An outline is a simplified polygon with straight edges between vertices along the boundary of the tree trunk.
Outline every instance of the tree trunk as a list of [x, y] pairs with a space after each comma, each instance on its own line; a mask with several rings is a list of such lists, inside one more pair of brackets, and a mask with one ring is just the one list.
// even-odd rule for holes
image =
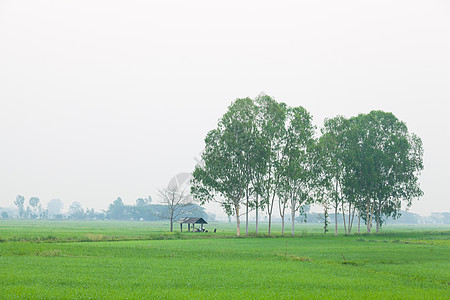
[[295, 220], [295, 210], [292, 206], [291, 208], [291, 215], [292, 231], [292, 236], [294, 236]]
[[273, 207], [275, 195], [275, 192], [274, 195], [272, 197], [271, 203], [269, 204], [270, 206], [268, 209], [269, 221], [268, 234], [271, 235], [271, 226], [272, 222], [270, 221], [272, 221], [271, 216], [272, 218]]
[[355, 206], [353, 209], [353, 210], [352, 214], [349, 206], [349, 213], [348, 230], [348, 234], [351, 234], [351, 232], [353, 224], [356, 208]]
[[335, 200], [335, 236], [339, 235], [338, 234], [338, 224], [337, 226], [338, 220], [337, 222], [338, 216], [338, 203], [339, 205], [338, 198], [338, 183], [336, 180], [335, 194], [336, 192], [335, 197], [336, 197]]
[[360, 226], [361, 216], [361, 212], [358, 212], [358, 234], [360, 234]]
[[381, 212], [381, 201], [379, 201], [377, 210], [376, 227], [376, 233], [379, 233], [380, 226]]
[[[279, 175], [276, 180], [276, 182], [273, 192], [272, 198], [268, 206], [269, 222], [268, 234], [271, 235], [271, 229], [272, 219], [271, 219], [273, 211], [273, 207], [276, 194], [276, 192], [278, 188], [279, 180], [280, 180]], [[268, 189], [268, 199], [270, 199], [270, 189]]]
[[370, 230], [372, 229], [373, 221], [374, 211], [375, 207], [375, 203], [374, 202], [371, 208], [370, 223]]
[[236, 211], [236, 215], [237, 229], [237, 236], [240, 236], [240, 220], [239, 209], [239, 205], [238, 205], [235, 207]]
[[248, 223], [249, 213], [248, 215], [249, 209], [249, 203], [248, 188], [247, 190], [247, 194], [246, 209], [246, 236], [248, 236]]
[[[285, 197], [285, 201], [283, 203], [283, 207], [278, 207], [280, 208], [280, 212], [282, 227], [282, 232], [281, 230], [282, 235], [284, 235], [285, 223], [285, 215], [286, 201], [287, 201]], [[279, 199], [279, 204], [281, 201], [281, 199]]]
[[368, 224], [367, 225], [368, 229], [368, 233], [371, 233], [372, 223], [373, 219], [374, 205], [375, 204], [371, 203], [370, 208]]
[[258, 205], [259, 207], [258, 203], [259, 205], [258, 200], [258, 194], [256, 197], [256, 234], [258, 234]]
[[342, 202], [342, 208], [343, 220], [344, 230], [344, 234], [347, 235], [347, 231], [346, 222], [345, 215], [344, 202]]
[[338, 227], [337, 223], [338, 211], [338, 206], [336, 202], [335, 209], [335, 236], [339, 235], [338, 234]]
[[173, 232], [173, 218], [171, 218], [170, 221], [170, 232]]

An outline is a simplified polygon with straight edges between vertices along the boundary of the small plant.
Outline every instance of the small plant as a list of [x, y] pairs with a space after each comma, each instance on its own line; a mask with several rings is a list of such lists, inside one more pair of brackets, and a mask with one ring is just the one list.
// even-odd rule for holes
[[52, 250], [48, 250], [40, 252], [37, 253], [37, 257], [38, 256], [52, 257], [61, 256], [62, 252], [63, 251], [58, 249], [54, 249]]
[[349, 265], [353, 265], [356, 266], [358, 264], [354, 262], [347, 261], [342, 252], [341, 253], [341, 254], [344, 260], [345, 261], [341, 263], [344, 264]]
[[341, 253], [341, 254], [344, 260], [344, 263], [347, 264], [347, 261], [344, 256], [342, 252]]
[[95, 242], [100, 241], [105, 239], [105, 236], [102, 234], [87, 234], [86, 237], [87, 241], [91, 241]]
[[304, 257], [300, 257], [293, 255], [289, 255], [290, 258], [295, 261], [310, 262], [311, 260], [310, 258]]

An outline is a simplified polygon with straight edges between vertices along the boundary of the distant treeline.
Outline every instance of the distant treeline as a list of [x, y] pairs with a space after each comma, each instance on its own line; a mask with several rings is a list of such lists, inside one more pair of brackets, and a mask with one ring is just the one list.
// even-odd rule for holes
[[[31, 197], [25, 207], [25, 198], [19, 194], [14, 202], [17, 208], [0, 208], [0, 218], [5, 219], [11, 218], [26, 219], [59, 219], [82, 220], [130, 220], [155, 221], [165, 219], [168, 211], [168, 206], [163, 204], [151, 204], [151, 197], [145, 198], [138, 198], [134, 205], [125, 205], [120, 197], [113, 201], [106, 210], [96, 211], [92, 208], [83, 208], [79, 201], [74, 201], [70, 206], [67, 212], [62, 212], [63, 202], [59, 199], [54, 199], [49, 202], [46, 209], [43, 207], [38, 197]], [[183, 214], [178, 217], [201, 217], [207, 220], [215, 219], [215, 215], [208, 215], [203, 207], [196, 204], [190, 204], [183, 207]]]

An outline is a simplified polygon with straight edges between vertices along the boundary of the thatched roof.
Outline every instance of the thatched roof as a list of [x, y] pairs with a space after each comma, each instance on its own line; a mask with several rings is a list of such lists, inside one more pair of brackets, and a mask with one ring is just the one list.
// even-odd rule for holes
[[176, 223], [189, 224], [209, 224], [202, 218], [198, 218], [188, 217], [184, 217], [186, 218], [182, 218], [177, 221], [176, 222]]

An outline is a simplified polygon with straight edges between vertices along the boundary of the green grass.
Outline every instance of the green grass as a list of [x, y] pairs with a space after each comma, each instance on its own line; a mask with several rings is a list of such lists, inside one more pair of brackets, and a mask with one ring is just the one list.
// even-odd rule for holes
[[298, 237], [280, 237], [278, 226], [274, 238], [267, 238], [262, 235], [238, 238], [234, 238], [234, 226], [227, 224], [210, 224], [209, 228], [218, 227], [218, 233], [167, 233], [167, 224], [143, 222], [88, 222], [14, 221], [0, 221], [0, 289], [0, 298], [50, 298], [181, 298], [196, 297], [225, 299], [333, 298], [448, 299], [450, 276], [450, 227], [388, 227], [379, 234], [367, 234], [344, 236], [323, 235], [319, 225], [298, 225]]

